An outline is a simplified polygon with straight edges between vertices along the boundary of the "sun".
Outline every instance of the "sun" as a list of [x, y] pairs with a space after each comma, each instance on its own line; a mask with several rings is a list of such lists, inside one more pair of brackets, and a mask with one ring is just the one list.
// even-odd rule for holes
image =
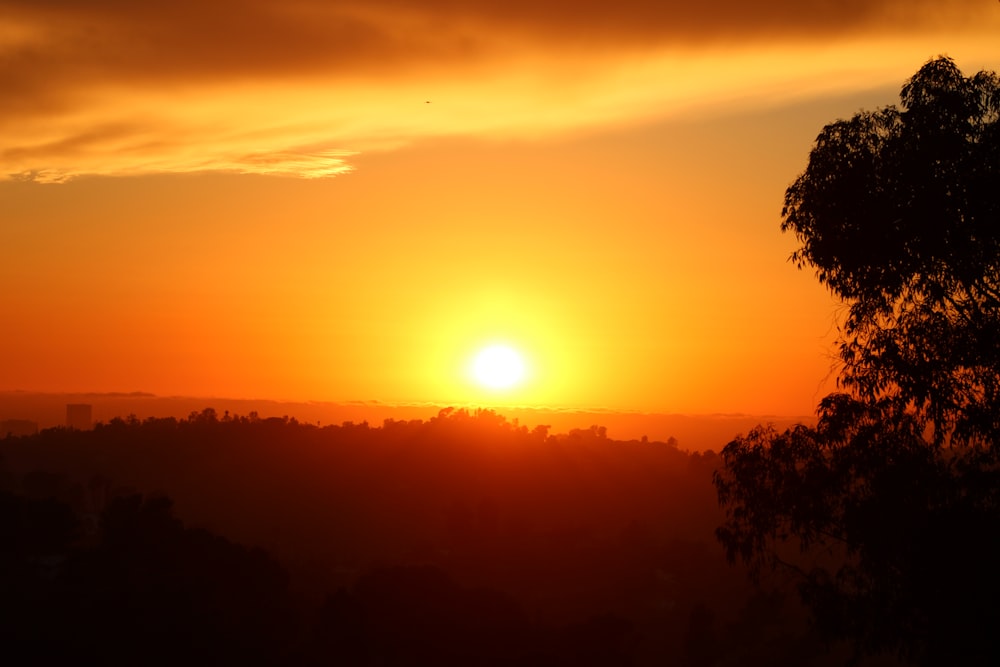
[[525, 377], [525, 366], [520, 354], [508, 345], [496, 344], [483, 348], [476, 356], [472, 365], [472, 376], [477, 383], [484, 387], [497, 390], [507, 389], [519, 384]]

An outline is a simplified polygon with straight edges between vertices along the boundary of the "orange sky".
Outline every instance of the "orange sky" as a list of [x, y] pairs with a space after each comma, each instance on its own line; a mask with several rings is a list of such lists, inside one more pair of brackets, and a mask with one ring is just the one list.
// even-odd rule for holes
[[[126, 2], [119, 0], [0, 0], [0, 313], [0, 389], [151, 392], [165, 394], [317, 400], [514, 404], [675, 412], [810, 413], [829, 385], [836, 306], [808, 272], [796, 271], [786, 260], [795, 242], [778, 230], [783, 190], [804, 167], [812, 140], [827, 121], [896, 101], [899, 86], [929, 58], [949, 54], [966, 73], [999, 68], [1000, 4], [991, 0], [714, 3], [469, 0]], [[490, 342], [505, 342], [522, 351], [530, 374], [523, 385], [501, 396], [471, 386], [466, 372], [472, 354]]]

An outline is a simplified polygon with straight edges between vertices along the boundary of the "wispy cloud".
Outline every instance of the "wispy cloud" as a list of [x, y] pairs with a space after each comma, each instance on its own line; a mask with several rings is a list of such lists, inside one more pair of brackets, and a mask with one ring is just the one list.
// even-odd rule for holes
[[54, 183], [84, 174], [110, 175], [214, 170], [319, 177], [344, 173], [352, 152], [397, 146], [420, 137], [447, 134], [538, 134], [633, 120], [681, 108], [744, 98], [759, 88], [814, 89], [801, 54], [825, 58], [825, 86], [837, 85], [837, 72], [852, 68], [840, 52], [821, 52], [816, 40], [852, 47], [874, 34], [898, 41], [947, 30], [993, 35], [1000, 19], [1000, 6], [980, 0], [804, 3], [798, 1], [701, 3], [628, 0], [618, 2], [510, 0], [376, 0], [329, 2], [314, 0], [179, 0], [136, 3], [123, 0], [0, 0], [0, 136], [0, 175]]

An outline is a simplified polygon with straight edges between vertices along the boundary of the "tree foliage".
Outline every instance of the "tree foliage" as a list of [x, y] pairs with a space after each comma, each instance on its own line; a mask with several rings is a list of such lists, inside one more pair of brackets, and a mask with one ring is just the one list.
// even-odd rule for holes
[[859, 654], [893, 650], [920, 663], [935, 664], [963, 651], [967, 664], [1000, 664], [1000, 644], [993, 639], [992, 616], [979, 610], [1000, 592], [1000, 356], [1000, 83], [993, 72], [964, 77], [949, 58], [939, 58], [924, 65], [901, 89], [900, 105], [862, 113], [826, 126], [816, 140], [807, 168], [786, 191], [782, 229], [793, 232], [802, 245], [791, 257], [800, 268], [809, 267], [847, 305], [839, 346], [841, 391], [821, 401], [816, 427], [801, 426], [781, 433], [761, 427], [727, 445], [714, 482], [728, 518], [717, 534], [731, 560], [743, 560], [756, 576], [773, 567], [785, 567], [801, 576], [801, 592], [818, 626], [832, 638], [852, 640]]
[[848, 304], [840, 353], [843, 363], [842, 384], [867, 399], [890, 395], [928, 411], [940, 438], [995, 441], [998, 430], [1000, 343], [1000, 129], [1000, 83], [994, 73], [982, 72], [966, 79], [949, 58], [930, 61], [901, 89], [901, 105], [855, 115], [827, 126], [818, 137], [806, 170], [786, 191], [782, 229], [793, 232], [802, 244], [792, 257], [799, 267], [813, 266], [819, 279]]

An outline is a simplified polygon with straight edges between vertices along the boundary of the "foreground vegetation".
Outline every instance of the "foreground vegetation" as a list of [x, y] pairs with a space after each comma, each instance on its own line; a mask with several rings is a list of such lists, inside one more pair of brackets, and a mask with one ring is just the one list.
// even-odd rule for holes
[[826, 125], [817, 139], [806, 169], [786, 191], [782, 229], [793, 232], [801, 245], [791, 257], [802, 268], [809, 268], [845, 305], [839, 336], [839, 391], [821, 400], [814, 428], [757, 429], [727, 445], [716, 484], [728, 518], [718, 533], [730, 557], [756, 572], [780, 570], [797, 576], [802, 599], [826, 637], [852, 642], [856, 655], [896, 654], [918, 665], [956, 664], [989, 667], [1000, 663], [994, 608], [1000, 587], [1000, 310], [1000, 76], [984, 70], [966, 78], [952, 60], [943, 57], [927, 62], [900, 90], [900, 103]]

